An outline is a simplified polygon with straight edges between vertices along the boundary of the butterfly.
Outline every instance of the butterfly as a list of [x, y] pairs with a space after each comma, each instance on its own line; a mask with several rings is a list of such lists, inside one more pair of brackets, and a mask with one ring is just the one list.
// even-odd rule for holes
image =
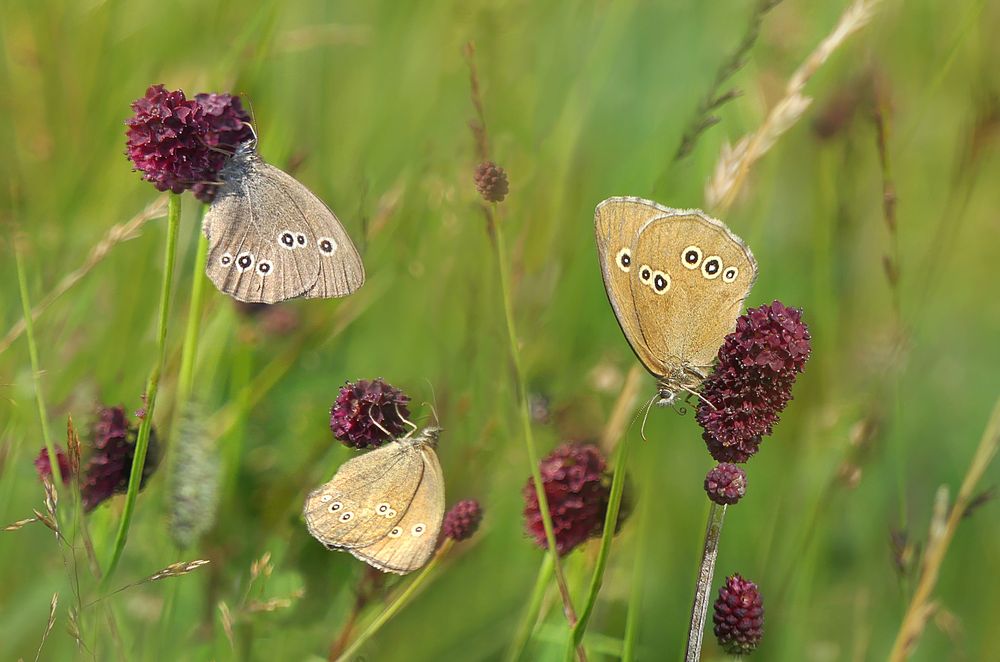
[[673, 405], [680, 391], [696, 394], [696, 389], [705, 379], [726, 335], [732, 331], [759, 270], [749, 247], [723, 223], [699, 210], [672, 209], [637, 197], [611, 197], [598, 204], [595, 211], [595, 232], [605, 289], [620, 326], [634, 353], [658, 382], [659, 406]]
[[345, 296], [360, 288], [365, 279], [364, 267], [358, 252], [335, 214], [298, 180], [266, 162], [257, 154], [255, 138], [242, 143], [220, 172], [222, 183], [204, 219], [203, 230], [209, 241], [206, 273], [218, 289], [243, 302], [274, 303], [297, 297], [322, 298]]
[[331, 480], [309, 494], [304, 504], [304, 515], [309, 533], [331, 550], [344, 550], [383, 572], [406, 574], [425, 565], [435, 550], [444, 515], [445, 496], [443, 475], [435, 450], [441, 429], [429, 426], [418, 433], [397, 438], [376, 449], [345, 462]]

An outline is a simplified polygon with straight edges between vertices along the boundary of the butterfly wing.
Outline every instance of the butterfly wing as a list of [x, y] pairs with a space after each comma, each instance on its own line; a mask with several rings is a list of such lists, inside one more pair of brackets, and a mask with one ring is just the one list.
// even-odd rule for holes
[[330, 481], [310, 493], [305, 501], [304, 515], [309, 533], [330, 549], [348, 549], [368, 546], [386, 536], [405, 514], [422, 479], [424, 468], [420, 451], [411, 445], [395, 441], [344, 463]]
[[368, 546], [350, 548], [351, 554], [382, 571], [400, 574], [406, 574], [425, 565], [435, 550], [443, 519], [445, 498], [443, 474], [435, 452], [430, 446], [423, 446], [419, 451], [422, 458], [423, 468], [421, 480], [408, 507], [400, 520], [389, 531], [385, 537]]
[[204, 230], [210, 242], [206, 272], [217, 288], [241, 301], [260, 303], [274, 303], [299, 296], [316, 297], [344, 296], [359, 288], [364, 281], [364, 269], [357, 251], [336, 216], [302, 184], [279, 169], [266, 163], [254, 151], [237, 152], [222, 174], [225, 182], [205, 217]]
[[304, 296], [308, 298], [325, 298], [346, 296], [360, 288], [365, 280], [365, 270], [359, 253], [336, 215], [316, 196], [294, 177], [265, 162], [261, 171], [262, 178], [268, 180], [296, 204], [316, 238], [316, 243], [309, 244], [313, 250], [305, 252], [318, 260], [319, 274], [313, 286], [305, 291]]
[[671, 371], [685, 365], [703, 369], [711, 365], [726, 335], [732, 331], [757, 274], [757, 264], [749, 248], [721, 222], [695, 210], [671, 210], [649, 220], [640, 228], [632, 245], [635, 267], [630, 282], [642, 343]]
[[619, 324], [633, 351], [647, 369], [656, 376], [663, 376], [665, 369], [661, 356], [652, 351], [642, 334], [633, 294], [630, 284], [635, 275], [636, 265], [632, 254], [634, 241], [640, 228], [650, 219], [670, 210], [653, 202], [634, 197], [613, 197], [600, 202], [595, 211], [595, 234], [606, 292]]

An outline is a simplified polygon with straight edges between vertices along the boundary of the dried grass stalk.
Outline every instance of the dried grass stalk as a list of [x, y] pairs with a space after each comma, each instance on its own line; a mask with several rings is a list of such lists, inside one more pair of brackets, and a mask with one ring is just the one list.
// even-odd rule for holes
[[56, 611], [58, 603], [58, 593], [54, 593], [50, 602], [50, 610], [47, 624], [35, 656], [35, 662], [37, 662], [40, 658], [42, 650], [54, 626], [56, 617]]
[[802, 93], [806, 83], [848, 37], [862, 28], [870, 21], [879, 0], [855, 0], [841, 17], [835, 28], [819, 45], [796, 71], [787, 83], [784, 96], [773, 107], [762, 125], [754, 132], [743, 137], [734, 145], [724, 144], [712, 176], [706, 184], [705, 197], [707, 206], [718, 213], [724, 213], [732, 203], [750, 167], [776, 143], [777, 139], [793, 126], [802, 116], [813, 100]]

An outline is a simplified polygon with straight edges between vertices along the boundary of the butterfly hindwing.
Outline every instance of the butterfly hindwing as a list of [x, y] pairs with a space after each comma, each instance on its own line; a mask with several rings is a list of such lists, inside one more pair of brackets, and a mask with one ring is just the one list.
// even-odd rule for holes
[[213, 283], [222, 291], [241, 301], [257, 303], [274, 303], [296, 297], [328, 297], [349, 295], [363, 284], [365, 275], [360, 256], [340, 222], [330, 209], [295, 178], [263, 161], [250, 143], [244, 143], [221, 171], [223, 183], [205, 217], [204, 230], [209, 240], [209, 251], [206, 271]]
[[721, 223], [696, 210], [672, 210], [647, 221], [639, 230], [632, 244], [636, 267], [630, 282], [640, 333], [644, 344], [654, 356], [660, 357], [668, 367], [691, 366], [704, 373], [712, 363], [727, 334], [732, 331], [755, 278], [757, 267], [749, 248]]
[[298, 208], [315, 239], [306, 255], [312, 255], [318, 267], [318, 277], [312, 286], [305, 291], [304, 296], [310, 298], [342, 297], [354, 292], [364, 284], [365, 270], [358, 251], [337, 217], [323, 202], [294, 177], [271, 165], [264, 163], [259, 176], [284, 193]]
[[422, 478], [405, 513], [385, 537], [366, 547], [355, 547], [348, 550], [356, 557], [383, 571], [404, 574], [424, 566], [435, 550], [444, 514], [444, 481], [439, 461], [433, 449], [425, 446], [420, 451], [423, 463]]
[[304, 513], [309, 532], [327, 547], [337, 549], [348, 549], [367, 546], [386, 536], [404, 515], [421, 481], [424, 469], [421, 453], [411, 445], [396, 440], [379, 448], [352, 459], [342, 465], [331, 480], [309, 494], [305, 502]]

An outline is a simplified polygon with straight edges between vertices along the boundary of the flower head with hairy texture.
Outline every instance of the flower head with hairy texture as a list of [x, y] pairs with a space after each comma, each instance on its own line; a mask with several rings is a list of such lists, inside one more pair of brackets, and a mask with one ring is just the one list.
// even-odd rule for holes
[[763, 635], [764, 611], [760, 594], [756, 584], [745, 579], [738, 573], [727, 578], [725, 584], [720, 588], [718, 597], [714, 605], [714, 632], [720, 645], [726, 652], [736, 655], [745, 655], [756, 649]]
[[[610, 496], [611, 475], [607, 470], [606, 461], [598, 447], [590, 444], [565, 443], [557, 448], [540, 462], [540, 472], [551, 516], [558, 553], [564, 555], [586, 540], [601, 534]], [[543, 521], [533, 480], [529, 479], [523, 490], [525, 502], [524, 514], [526, 532], [532, 536], [539, 547], [546, 548], [547, 544]], [[618, 519], [619, 527], [627, 515], [623, 508]]]
[[746, 494], [747, 478], [744, 470], [735, 464], [721, 463], [709, 471], [704, 482], [704, 487], [710, 499], [718, 505], [731, 505], [736, 503]]
[[[129, 424], [123, 407], [100, 408], [97, 422], [93, 426], [92, 449], [83, 472], [81, 483], [82, 500], [86, 511], [90, 511], [115, 494], [126, 493], [135, 454], [135, 444], [138, 433], [138, 426]], [[151, 428], [149, 442], [140, 485], [140, 490], [159, 465], [159, 449], [155, 430]]]
[[202, 202], [211, 202], [216, 194], [218, 175], [230, 156], [240, 144], [252, 138], [253, 134], [249, 125], [250, 117], [242, 107], [239, 98], [226, 94], [200, 94], [189, 101], [181, 90], [169, 91], [161, 84], [147, 88], [146, 95], [132, 103], [133, 116], [126, 121], [127, 154], [136, 169], [159, 190], [177, 193], [190, 189]]
[[[34, 462], [35, 467], [40, 479], [44, 479], [53, 480], [53, 476], [52, 467], [47, 449], [43, 447], [40, 451]], [[59, 466], [61, 476], [64, 484], [68, 484], [72, 475], [72, 470], [69, 458], [65, 452], [60, 447], [56, 446], [54, 450]]]
[[490, 161], [485, 161], [476, 168], [474, 175], [474, 179], [477, 189], [482, 197], [489, 202], [502, 202], [509, 190], [507, 175], [503, 168]]
[[703, 437], [713, 457], [720, 462], [744, 462], [757, 452], [762, 437], [770, 433], [782, 410], [792, 398], [791, 389], [811, 352], [810, 335], [798, 309], [785, 307], [781, 302], [775, 302], [749, 310], [738, 319], [735, 331], [728, 335], [719, 351], [717, 365], [711, 376], [704, 382], [701, 392], [704, 399], [699, 405], [696, 418], [704, 430]]
[[373, 380], [360, 380], [355, 383], [348, 382], [342, 387], [330, 413], [330, 427], [335, 437], [347, 446], [359, 449], [380, 446], [391, 439], [404, 433], [406, 429], [403, 419], [409, 417], [408, 403], [411, 399], [400, 390], [386, 383], [380, 377]]
[[477, 500], [462, 500], [455, 504], [446, 514], [443, 521], [442, 530], [443, 536], [458, 541], [468, 539], [477, 531], [482, 519], [482, 508]]

